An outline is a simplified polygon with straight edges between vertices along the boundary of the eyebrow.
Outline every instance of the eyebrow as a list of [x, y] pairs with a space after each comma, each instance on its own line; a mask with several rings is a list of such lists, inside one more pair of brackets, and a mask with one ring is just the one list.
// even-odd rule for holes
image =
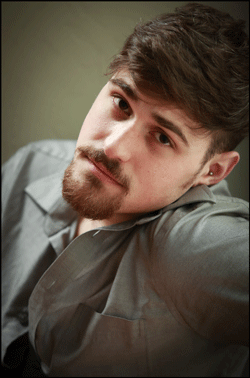
[[117, 79], [113, 78], [109, 81], [116, 85], [120, 87], [124, 92], [125, 93], [126, 93], [128, 97], [135, 101], [139, 101], [139, 97], [133, 89], [124, 81], [120, 79]]
[[[160, 125], [160, 126], [173, 132], [180, 137], [186, 146], [189, 146], [187, 139], [183, 133], [180, 127], [176, 125], [172, 122], [168, 120], [160, 115], [154, 112], [152, 114], [153, 119]], [[129, 98], [137, 102], [140, 100], [140, 99], [138, 95], [124, 80], [120, 79], [113, 78], [109, 81], [116, 85], [120, 87]]]

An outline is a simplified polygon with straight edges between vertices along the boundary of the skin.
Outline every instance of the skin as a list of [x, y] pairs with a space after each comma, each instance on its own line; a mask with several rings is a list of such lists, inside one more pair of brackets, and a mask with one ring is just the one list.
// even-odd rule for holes
[[[80, 215], [77, 235], [94, 228], [121, 222], [132, 219], [141, 214], [159, 209], [175, 201], [193, 186], [204, 184], [212, 185], [224, 179], [239, 161], [239, 153], [232, 151], [216, 155], [201, 168], [202, 160], [210, 144], [212, 136], [196, 130], [197, 126], [182, 110], [165, 102], [158, 103], [154, 101], [137, 90], [129, 73], [125, 71], [120, 71], [113, 78], [121, 80], [132, 88], [138, 95], [139, 99], [133, 99], [118, 85], [110, 81], [105, 85], [98, 95], [84, 121], [77, 141], [75, 157], [72, 172], [77, 185], [84, 186], [87, 180], [86, 175], [95, 176], [89, 185], [89, 189], [93, 188], [95, 201], [120, 199], [119, 207], [112, 215], [105, 219], [92, 219]], [[92, 161], [77, 151], [81, 148], [89, 147], [96, 151], [102, 151], [109, 162], [116, 162], [119, 167], [119, 173], [116, 177], [118, 181], [109, 180], [101, 174], [102, 164], [98, 163], [97, 169]], [[178, 127], [188, 144], [173, 130], [167, 129], [158, 124], [152, 116], [154, 112]], [[213, 177], [208, 173], [213, 171]]]

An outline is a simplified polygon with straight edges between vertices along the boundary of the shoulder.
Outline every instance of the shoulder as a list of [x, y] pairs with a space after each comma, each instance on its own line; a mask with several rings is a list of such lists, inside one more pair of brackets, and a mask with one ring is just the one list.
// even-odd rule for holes
[[38, 141], [32, 142], [18, 149], [16, 153], [2, 166], [5, 166], [8, 162], [12, 162], [15, 160], [24, 159], [35, 155], [46, 156], [57, 159], [67, 160], [72, 159], [76, 143], [76, 140], [42, 140]]
[[156, 235], [156, 243], [168, 247], [172, 250], [178, 249], [175, 253], [186, 251], [190, 256], [196, 250], [200, 251], [204, 247], [215, 248], [219, 248], [230, 239], [231, 240], [248, 237], [249, 213], [249, 203], [241, 199], [224, 196], [216, 197], [216, 202], [203, 202], [191, 203], [184, 205], [163, 213], [159, 220]]
[[43, 141], [33, 142], [21, 148], [6, 162], [2, 165], [2, 199], [3, 209], [8, 205], [6, 204], [13, 202], [13, 200], [22, 202], [22, 197], [24, 193], [24, 189], [30, 184], [37, 180], [62, 172], [62, 174], [74, 156], [76, 141], [70, 140], [41, 140]]
[[161, 224], [154, 237], [154, 251], [152, 263], [152, 272], [156, 287], [160, 296], [167, 302], [172, 311], [178, 318], [203, 336], [210, 338], [239, 341], [240, 342], [244, 339], [247, 325], [248, 288], [249, 266], [249, 207], [246, 201], [221, 195], [216, 197], [216, 202], [195, 203], [180, 207], [162, 215]]
[[76, 142], [72, 140], [43, 140], [41, 141], [33, 142], [21, 148], [6, 162], [2, 165], [2, 180], [12, 181], [16, 179], [24, 179], [24, 177], [30, 177], [31, 180], [36, 179], [45, 175], [54, 173], [59, 167], [69, 163], [73, 158]]
[[74, 152], [76, 144], [76, 140], [42, 140], [40, 141], [34, 142], [29, 144], [26, 148], [39, 154], [44, 155], [50, 156], [51, 158], [63, 160], [67, 161], [72, 159], [73, 157]]

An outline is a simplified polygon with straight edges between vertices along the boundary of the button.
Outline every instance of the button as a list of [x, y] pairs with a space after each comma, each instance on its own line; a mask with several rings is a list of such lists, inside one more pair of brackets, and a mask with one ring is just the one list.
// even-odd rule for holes
[[22, 326], [27, 327], [28, 325], [28, 314], [27, 310], [22, 310], [24, 311], [19, 312], [17, 316], [17, 317], [19, 321]]

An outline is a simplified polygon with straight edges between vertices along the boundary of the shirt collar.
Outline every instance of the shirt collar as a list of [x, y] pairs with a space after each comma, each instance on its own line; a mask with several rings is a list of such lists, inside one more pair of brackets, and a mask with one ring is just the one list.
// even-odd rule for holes
[[200, 185], [190, 189], [185, 193], [176, 201], [165, 207], [161, 210], [164, 212], [175, 209], [182, 206], [188, 205], [194, 203], [203, 202], [207, 202], [216, 203], [216, 198], [214, 194], [211, 189], [211, 188], [205, 185]]
[[[26, 187], [25, 191], [46, 213], [44, 226], [46, 234], [50, 236], [67, 226], [77, 218], [77, 214], [71, 207], [62, 197], [62, 183], [63, 171], [44, 177], [33, 182]], [[135, 226], [149, 222], [161, 216], [162, 213], [186, 205], [199, 202], [207, 202], [216, 203], [216, 198], [211, 188], [205, 185], [201, 185], [190, 189], [175, 202], [157, 211], [145, 214], [137, 219], [101, 228], [101, 229], [121, 231]], [[215, 188], [220, 184], [220, 187], [224, 185], [223, 182], [214, 186]]]
[[62, 182], [63, 172], [58, 172], [58, 173], [47, 176], [37, 180], [28, 185], [25, 189], [25, 191], [46, 214], [44, 224], [44, 229], [47, 235], [50, 236], [56, 233], [69, 225], [77, 218], [77, 214], [67, 202], [63, 199], [62, 194]]

